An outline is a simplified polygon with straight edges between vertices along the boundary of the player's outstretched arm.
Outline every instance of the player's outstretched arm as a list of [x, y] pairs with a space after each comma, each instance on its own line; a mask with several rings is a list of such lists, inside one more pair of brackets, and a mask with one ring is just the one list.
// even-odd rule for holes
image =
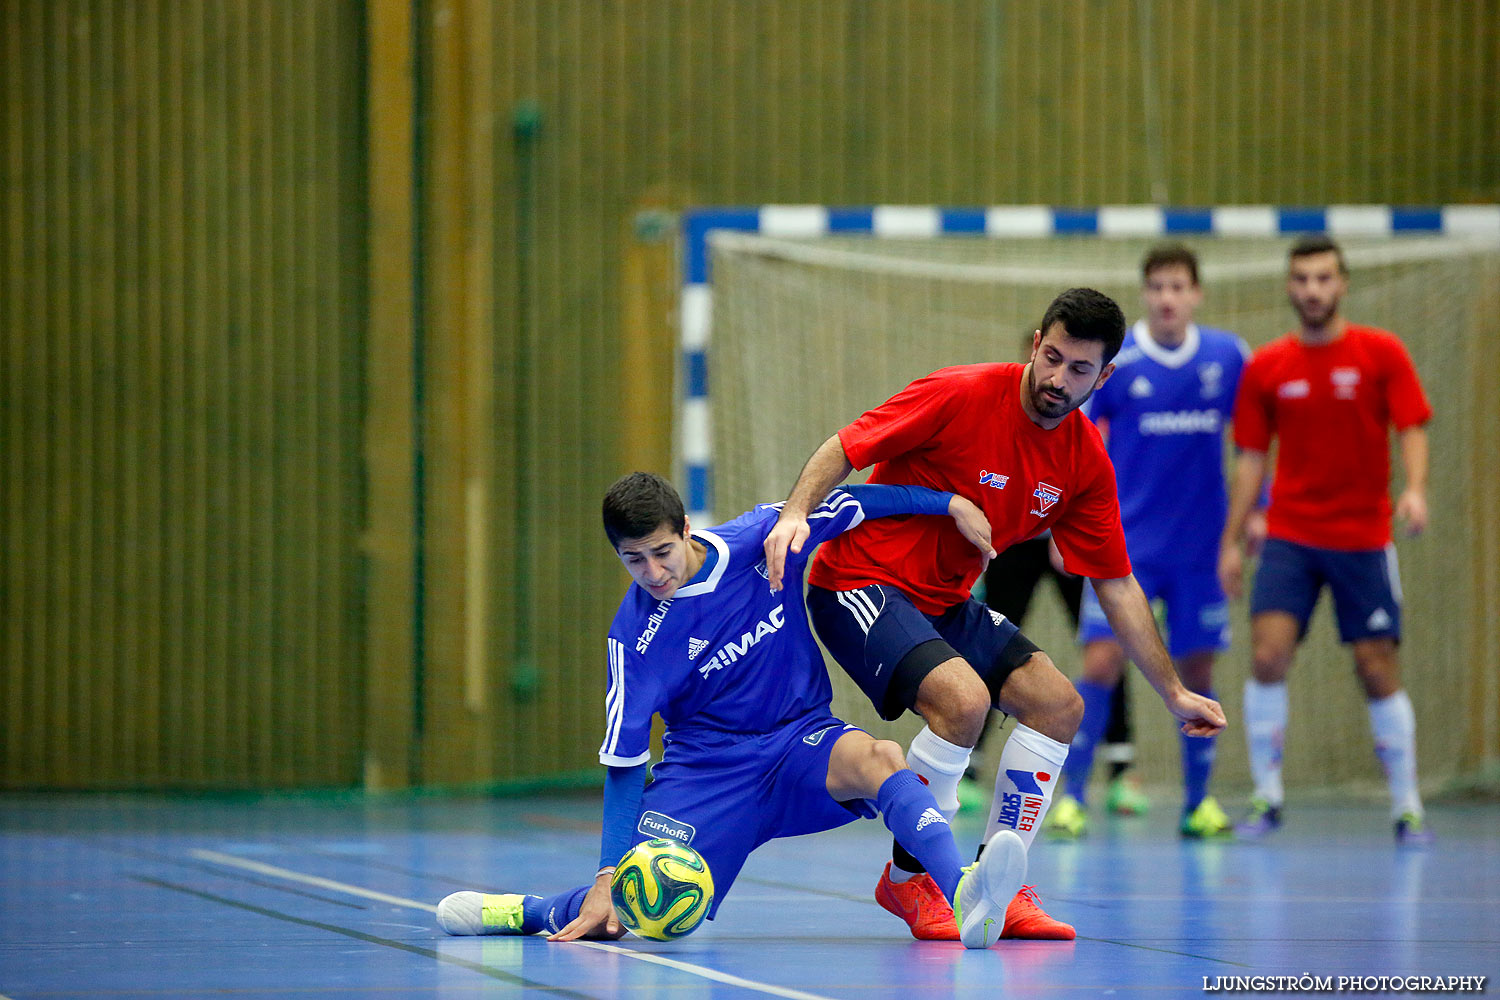
[[1188, 690], [1182, 683], [1162, 642], [1149, 603], [1134, 575], [1113, 579], [1094, 579], [1093, 586], [1110, 625], [1130, 659], [1136, 663], [1171, 712], [1181, 723], [1182, 733], [1203, 737], [1214, 735], [1225, 728], [1226, 721], [1222, 708], [1216, 701]]
[[548, 936], [549, 941], [571, 941], [583, 938], [620, 938], [623, 934], [623, 929], [614, 910], [610, 895], [610, 881], [613, 873], [612, 868], [600, 871], [584, 899], [578, 916], [558, 932]]
[[798, 552], [805, 551], [808, 543], [817, 545], [870, 519], [899, 515], [946, 516], [951, 518], [960, 534], [976, 548], [984, 566], [996, 555], [992, 541], [990, 524], [982, 509], [968, 499], [958, 494], [912, 485], [864, 483], [835, 488], [820, 505], [807, 516], [809, 534]]
[[772, 592], [781, 589], [788, 550], [799, 555], [810, 533], [806, 517], [823, 499], [833, 487], [842, 482], [854, 469], [845, 455], [840, 437], [836, 434], [829, 437], [809, 458], [783, 507], [777, 522], [764, 542], [768, 579]]
[[1220, 543], [1218, 571], [1221, 586], [1230, 598], [1238, 599], [1243, 591], [1244, 538], [1247, 520], [1261, 490], [1264, 479], [1267, 455], [1264, 451], [1242, 450], [1236, 458], [1230, 495], [1229, 509]]
[[[584, 937], [621, 937], [623, 931], [613, 907], [610, 892], [610, 881], [615, 870], [614, 861], [622, 856], [630, 846], [640, 808], [647, 768], [647, 763], [624, 766], [608, 765], [605, 783], [599, 870], [581, 905], [578, 916], [548, 940], [569, 941]], [[612, 682], [607, 701], [619, 693]]]
[[1428, 440], [1425, 428], [1420, 425], [1400, 431], [1398, 435], [1402, 460], [1405, 471], [1405, 486], [1398, 500], [1395, 511], [1397, 521], [1404, 525], [1404, 531], [1409, 537], [1421, 534], [1426, 528], [1428, 521], [1428, 508], [1426, 498], [1426, 490], [1428, 471]]

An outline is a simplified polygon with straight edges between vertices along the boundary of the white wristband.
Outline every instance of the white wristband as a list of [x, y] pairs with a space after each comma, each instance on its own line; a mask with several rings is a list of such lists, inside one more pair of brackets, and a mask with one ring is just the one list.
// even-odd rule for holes
[[616, 867], [611, 865], [602, 867], [596, 873], [595, 877], [596, 881], [601, 875], [608, 875], [613, 876], [616, 870]]

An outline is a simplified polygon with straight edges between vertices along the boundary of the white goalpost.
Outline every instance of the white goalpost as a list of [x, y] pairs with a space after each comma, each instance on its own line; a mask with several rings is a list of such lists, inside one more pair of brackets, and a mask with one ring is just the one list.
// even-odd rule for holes
[[[785, 494], [807, 454], [830, 433], [911, 380], [946, 364], [1022, 359], [1024, 343], [1050, 298], [1067, 286], [1090, 285], [1115, 296], [1132, 319], [1139, 314], [1139, 260], [1147, 248], [1168, 238], [1185, 242], [1200, 255], [1205, 296], [1199, 322], [1233, 330], [1257, 347], [1291, 327], [1282, 284], [1289, 242], [1305, 232], [1328, 232], [1342, 243], [1352, 272], [1346, 316], [1395, 331], [1409, 346], [1438, 412], [1432, 427], [1432, 529], [1427, 537], [1399, 544], [1407, 601], [1406, 672], [1419, 714], [1419, 762], [1428, 786], [1454, 776], [1478, 747], [1497, 746], [1493, 706], [1500, 704], [1500, 678], [1474, 659], [1472, 617], [1487, 614], [1462, 568], [1483, 507], [1473, 502], [1489, 481], [1472, 459], [1492, 448], [1500, 429], [1474, 423], [1480, 382], [1468, 376], [1476, 365], [1492, 365], [1500, 334], [1500, 206], [1282, 208], [1257, 205], [1186, 209], [1128, 206], [1076, 210], [1029, 206], [991, 208], [768, 206], [694, 210], [684, 216], [679, 462], [689, 508], [700, 525]], [[1293, 787], [1381, 787], [1362, 703], [1327, 610], [1321, 607], [1293, 674], [1286, 777]], [[1147, 781], [1171, 783], [1178, 772], [1175, 737], [1154, 696], [1142, 684], [1133, 703], [1142, 773]], [[1059, 606], [1044, 600], [1025, 628], [1070, 675], [1078, 669], [1074, 643]], [[1218, 693], [1234, 719], [1248, 662], [1246, 611], [1234, 608], [1235, 645], [1215, 670]], [[891, 733], [835, 667], [836, 709], [854, 721]], [[1221, 744], [1219, 782], [1231, 789], [1247, 777], [1242, 735], [1236, 728]], [[1454, 691], [1477, 713], [1454, 725]]]

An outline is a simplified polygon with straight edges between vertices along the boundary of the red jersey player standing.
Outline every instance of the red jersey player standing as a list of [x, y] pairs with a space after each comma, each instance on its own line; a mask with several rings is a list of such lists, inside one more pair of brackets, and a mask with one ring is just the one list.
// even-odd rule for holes
[[1281, 825], [1281, 755], [1287, 716], [1286, 676], [1324, 584], [1331, 588], [1341, 640], [1352, 646], [1356, 670], [1367, 697], [1376, 751], [1387, 773], [1397, 843], [1416, 845], [1429, 842], [1416, 781], [1413, 707], [1400, 682], [1396, 648], [1400, 635], [1400, 587], [1391, 532], [1388, 425], [1396, 427], [1407, 481], [1394, 511], [1413, 535], [1425, 528], [1428, 448], [1424, 426], [1432, 412], [1405, 347], [1390, 331], [1348, 323], [1339, 312], [1348, 271], [1339, 246], [1324, 235], [1299, 240], [1290, 250], [1287, 289], [1301, 328], [1255, 352], [1242, 374], [1233, 421], [1239, 453], [1218, 568], [1225, 592], [1237, 597], [1242, 587], [1241, 531], [1247, 514], [1261, 487], [1272, 438], [1280, 443], [1267, 516], [1267, 539], [1251, 595], [1253, 674], [1246, 684], [1244, 713], [1255, 790], [1249, 815], [1237, 830], [1243, 838], [1261, 838]]
[[[807, 462], [764, 546], [771, 587], [779, 588], [787, 551], [799, 552], [808, 535], [807, 513], [855, 468], [874, 466], [869, 482], [921, 485], [963, 495], [984, 510], [997, 551], [1050, 529], [1069, 572], [1094, 578], [1099, 599], [1119, 639], [1188, 734], [1212, 736], [1226, 724], [1219, 704], [1185, 689], [1174, 669], [1127, 556], [1112, 466], [1094, 424], [1076, 411], [1109, 376], [1125, 333], [1124, 316], [1115, 301], [1092, 289], [1071, 289], [1052, 302], [1033, 336], [1030, 361], [949, 367], [918, 380], [826, 440]], [[911, 709], [928, 723], [913, 740], [906, 758], [950, 817], [957, 808], [957, 786], [992, 706], [1018, 720], [1000, 758], [985, 840], [1012, 829], [1030, 849], [1084, 710], [1076, 688], [1012, 622], [972, 598], [969, 591], [988, 560], [956, 531], [934, 528], [918, 517], [865, 523], [819, 549], [809, 577], [808, 611], [821, 640], [886, 720]], [[952, 911], [920, 864], [898, 845], [875, 890], [878, 903], [907, 921], [918, 939], [957, 939]], [[1002, 937], [1073, 939], [1075, 929], [1044, 914], [1029, 887], [1007, 909]]]

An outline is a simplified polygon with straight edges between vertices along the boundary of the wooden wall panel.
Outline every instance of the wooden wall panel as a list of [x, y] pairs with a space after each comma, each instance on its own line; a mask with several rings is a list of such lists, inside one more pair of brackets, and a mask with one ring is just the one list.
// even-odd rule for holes
[[[1468, 519], [1468, 531], [1462, 538], [1468, 565], [1457, 573], [1456, 588], [1468, 597], [1452, 623], [1455, 628], [1467, 628], [1468, 661], [1474, 665], [1472, 689], [1463, 695], [1463, 714], [1467, 716], [1468, 730], [1462, 769], [1487, 774], [1491, 785], [1500, 773], [1500, 616], [1494, 612], [1500, 605], [1500, 374], [1486, 359], [1492, 345], [1485, 338], [1468, 337], [1465, 344], [1469, 397], [1476, 404], [1466, 433], [1474, 495], [1460, 498]], [[1500, 314], [1500, 281], [1495, 281], [1484, 305], [1490, 315]]]
[[367, 394], [370, 404], [366, 417], [363, 462], [368, 488], [368, 521], [362, 542], [368, 565], [368, 600], [365, 744], [365, 782], [376, 789], [415, 781], [414, 672], [414, 523], [413, 452], [416, 439], [411, 382], [414, 307], [413, 268], [414, 206], [413, 202], [414, 30], [409, 3], [370, 2], [368, 23], [369, 235], [370, 286], [368, 326]]
[[18, 2], [4, 6], [4, 169], [3, 384], [5, 583], [3, 594], [5, 736], [0, 741], [0, 787], [258, 787], [349, 784], [359, 779], [362, 651], [356, 542], [363, 516], [358, 460], [362, 323], [364, 215], [350, 209], [349, 190], [362, 191], [361, 9], [356, 5], [217, 0], [177, 3], [76, 0], [66, 3]]

